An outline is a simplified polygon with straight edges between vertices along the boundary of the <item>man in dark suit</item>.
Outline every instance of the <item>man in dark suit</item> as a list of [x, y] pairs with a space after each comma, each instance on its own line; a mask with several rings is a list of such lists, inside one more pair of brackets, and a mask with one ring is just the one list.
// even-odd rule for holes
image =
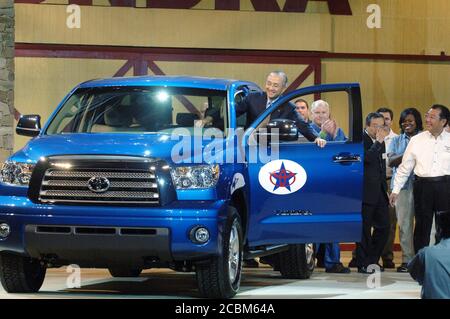
[[389, 134], [389, 130], [386, 128], [383, 115], [379, 113], [369, 113], [366, 119], [366, 127], [364, 133], [364, 186], [363, 193], [362, 214], [363, 228], [361, 242], [357, 244], [356, 259], [359, 273], [370, 273], [374, 271], [367, 268], [370, 265], [377, 264], [387, 240], [389, 232], [389, 218], [388, 205], [389, 201], [387, 193], [386, 172], [386, 152], [384, 138]]
[[[265, 86], [265, 92], [259, 92], [251, 93], [244, 98], [240, 103], [236, 104], [236, 115], [237, 117], [245, 113], [247, 114], [246, 121], [246, 127], [249, 127], [256, 119], [260, 115], [273, 103], [279, 98], [287, 86], [287, 77], [285, 73], [281, 71], [272, 71], [267, 75]], [[296, 108], [294, 104], [289, 102], [281, 106], [270, 115], [270, 119], [290, 119], [295, 121], [300, 133], [310, 141], [314, 141], [319, 147], [323, 147], [326, 145], [326, 141], [320, 138], [309, 123], [308, 123], [296, 112]], [[244, 261], [244, 267], [258, 267], [258, 264], [254, 259]], [[261, 261], [272, 265], [276, 270], [276, 266], [270, 256], [262, 257]]]
[[[244, 98], [241, 102], [236, 105], [236, 110], [237, 116], [247, 113], [246, 126], [247, 127], [273, 103], [276, 101], [287, 87], [287, 77], [285, 73], [280, 71], [274, 71], [268, 74], [265, 85], [265, 92], [259, 92], [251, 93]], [[298, 128], [301, 134], [306, 137], [309, 141], [314, 142], [320, 147], [324, 147], [327, 142], [323, 139], [319, 138], [317, 134], [309, 124], [296, 112], [295, 105], [289, 102], [281, 106], [270, 115], [270, 119], [290, 119], [296, 122]]]

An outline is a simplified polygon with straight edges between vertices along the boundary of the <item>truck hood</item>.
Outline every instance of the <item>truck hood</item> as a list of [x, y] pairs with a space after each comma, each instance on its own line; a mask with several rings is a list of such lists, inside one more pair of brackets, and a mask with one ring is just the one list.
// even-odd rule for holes
[[169, 163], [173, 163], [171, 155], [175, 146], [178, 151], [182, 145], [183, 158], [189, 159], [191, 163], [199, 163], [198, 157], [201, 156], [206, 145], [218, 143], [223, 144], [225, 140], [219, 139], [211, 141], [202, 141], [201, 138], [196, 138], [194, 144], [194, 137], [186, 137], [177, 139], [165, 134], [132, 134], [104, 133], [100, 134], [84, 133], [71, 134], [45, 135], [37, 137], [32, 140], [22, 149], [13, 155], [11, 159], [20, 162], [37, 162], [40, 157], [45, 157], [55, 155], [110, 155], [133, 156], [139, 156], [151, 158], [159, 158], [165, 160]]

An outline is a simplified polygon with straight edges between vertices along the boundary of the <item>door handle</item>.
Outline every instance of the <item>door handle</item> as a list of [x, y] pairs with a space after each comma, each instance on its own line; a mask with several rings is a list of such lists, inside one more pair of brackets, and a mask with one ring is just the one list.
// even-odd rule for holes
[[357, 162], [361, 162], [361, 156], [356, 154], [341, 154], [337, 155], [334, 155], [333, 158], [333, 162], [338, 163], [344, 163]]

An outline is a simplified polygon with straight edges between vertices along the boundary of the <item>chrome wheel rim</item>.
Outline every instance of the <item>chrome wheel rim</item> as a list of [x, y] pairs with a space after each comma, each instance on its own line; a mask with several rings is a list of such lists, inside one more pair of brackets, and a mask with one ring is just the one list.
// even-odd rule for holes
[[240, 256], [240, 252], [239, 245], [240, 247], [238, 231], [235, 223], [233, 223], [230, 233], [229, 244], [229, 255], [228, 262], [229, 278], [231, 283], [234, 283], [238, 275], [239, 267]]

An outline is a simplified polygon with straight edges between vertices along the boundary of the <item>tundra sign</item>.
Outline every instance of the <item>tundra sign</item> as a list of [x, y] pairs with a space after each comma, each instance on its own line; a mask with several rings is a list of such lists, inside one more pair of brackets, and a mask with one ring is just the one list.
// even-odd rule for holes
[[[352, 11], [348, 0], [287, 0], [282, 8], [280, 6], [277, 0], [251, 0], [251, 3], [255, 11], [278, 12], [305, 12], [307, 7], [308, 1], [323, 1], [328, 3], [330, 14], [337, 15], [352, 15]], [[144, 7], [151, 8], [180, 9], [191, 9], [205, 0], [147, 0]], [[240, 0], [215, 0], [214, 9], [217, 10], [229, 10], [238, 11], [241, 9], [240, 4]], [[142, 7], [137, 5], [136, 0], [109, 0], [110, 6], [117, 7]], [[96, 0], [69, 0], [67, 4], [73, 4], [89, 6], [97, 5]], [[52, 1], [36, 0], [18, 0], [14, 3], [21, 3], [44, 4], [52, 4]], [[54, 4], [59, 3], [55, 1]]]

